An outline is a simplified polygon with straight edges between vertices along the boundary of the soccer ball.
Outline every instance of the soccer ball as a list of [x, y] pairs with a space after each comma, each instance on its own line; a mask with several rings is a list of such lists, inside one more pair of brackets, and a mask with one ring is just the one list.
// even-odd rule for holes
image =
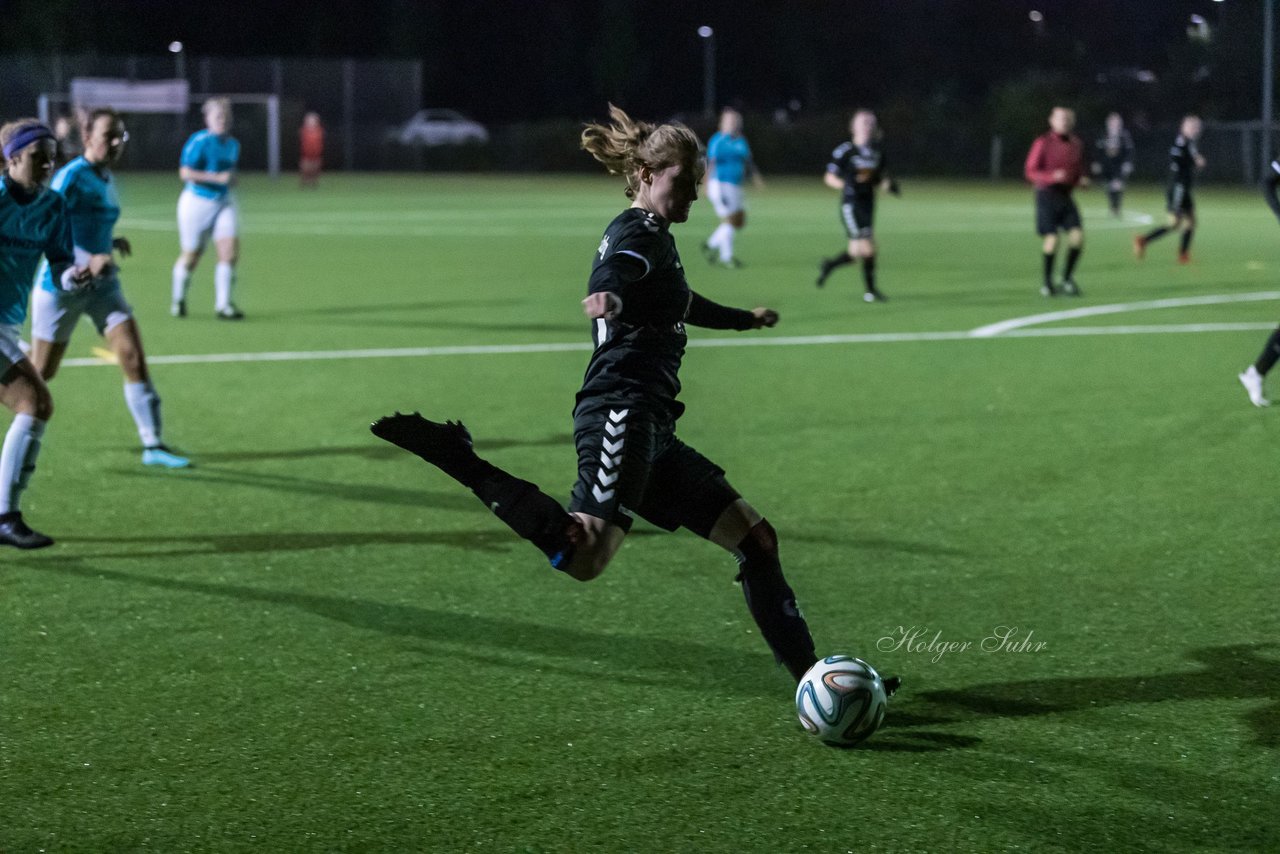
[[831, 655], [814, 664], [801, 679], [796, 692], [796, 703], [799, 720], [805, 730], [830, 745], [847, 747], [863, 741], [878, 729], [883, 719], [886, 705], [886, 693], [881, 677], [867, 662], [851, 656]]

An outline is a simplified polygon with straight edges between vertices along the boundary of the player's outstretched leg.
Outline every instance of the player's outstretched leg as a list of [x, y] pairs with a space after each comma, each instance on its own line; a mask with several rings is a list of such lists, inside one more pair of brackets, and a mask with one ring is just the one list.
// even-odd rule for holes
[[1270, 402], [1264, 395], [1263, 385], [1265, 377], [1280, 357], [1280, 326], [1270, 336], [1257, 360], [1237, 377], [1246, 390], [1251, 402], [1256, 406], [1261, 407], [1269, 406]]
[[799, 683], [804, 674], [818, 659], [808, 626], [796, 603], [796, 597], [783, 575], [780, 563], [776, 531], [765, 519], [751, 528], [737, 547], [736, 554], [740, 569], [737, 579], [741, 584], [748, 608], [762, 635], [777, 659]]
[[820, 263], [820, 272], [815, 284], [819, 288], [823, 287], [831, 274], [839, 267], [848, 264], [855, 263], [855, 258], [848, 252], [846, 251], [827, 259], [823, 259]]
[[403, 414], [398, 412], [372, 423], [371, 430], [374, 435], [420, 457], [471, 490], [495, 515], [521, 537], [529, 541], [545, 554], [554, 568], [568, 570], [580, 537], [581, 524], [554, 499], [543, 493], [533, 484], [513, 476], [476, 455], [470, 433], [460, 422], [435, 423], [417, 413]]

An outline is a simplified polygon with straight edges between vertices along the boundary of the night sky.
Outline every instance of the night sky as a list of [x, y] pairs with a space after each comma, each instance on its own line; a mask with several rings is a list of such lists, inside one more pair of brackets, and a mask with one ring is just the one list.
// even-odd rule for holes
[[[0, 51], [11, 53], [163, 54], [170, 41], [182, 40], [189, 56], [342, 56], [422, 59], [424, 99], [430, 104], [456, 106], [490, 122], [592, 115], [604, 100], [623, 102], [642, 112], [661, 115], [702, 105], [703, 46], [695, 32], [701, 24], [715, 28], [718, 101], [766, 111], [795, 100], [811, 108], [880, 103], [889, 98], [928, 98], [941, 91], [977, 104], [993, 85], [1018, 76], [1056, 73], [1084, 81], [1121, 69], [1150, 69], [1161, 75], [1190, 73], [1185, 67], [1207, 60], [1187, 44], [1187, 21], [1193, 13], [1203, 14], [1222, 33], [1211, 59], [1220, 69], [1217, 88], [1208, 88], [1221, 113], [1249, 112], [1249, 98], [1237, 91], [1257, 74], [1258, 0], [908, 0], [676, 2], [669, 0], [601, 0], [597, 2], [467, 2], [463, 0], [385, 0], [361, 3], [129, 0], [106, 2], [12, 0], [3, 4]], [[1044, 13], [1040, 26], [1028, 17], [1033, 8]]]

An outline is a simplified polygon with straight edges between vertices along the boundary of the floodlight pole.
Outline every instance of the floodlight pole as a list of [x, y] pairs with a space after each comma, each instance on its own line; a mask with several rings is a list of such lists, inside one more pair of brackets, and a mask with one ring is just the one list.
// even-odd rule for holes
[[715, 53], [714, 32], [712, 28], [704, 25], [698, 28], [698, 35], [702, 38], [704, 46], [704, 79], [703, 83], [704, 107], [704, 115], [708, 118], [714, 117], [716, 100], [715, 89]]
[[1269, 174], [1272, 158], [1273, 93], [1274, 75], [1274, 42], [1275, 20], [1275, 0], [1265, 0], [1264, 8], [1262, 73], [1261, 146], [1261, 169], [1259, 174], [1264, 175]]

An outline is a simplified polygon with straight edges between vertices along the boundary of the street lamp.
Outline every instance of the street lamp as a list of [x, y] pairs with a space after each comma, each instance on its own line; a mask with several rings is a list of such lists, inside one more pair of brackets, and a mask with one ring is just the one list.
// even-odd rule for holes
[[167, 46], [170, 53], [174, 54], [175, 60], [175, 77], [181, 79], [185, 79], [186, 75], [185, 68], [185, 61], [184, 46], [182, 42], [178, 40], [174, 40]]
[[698, 28], [697, 34], [703, 40], [704, 48], [704, 115], [710, 119], [715, 113], [715, 55], [714, 32], [710, 26], [703, 25]]

